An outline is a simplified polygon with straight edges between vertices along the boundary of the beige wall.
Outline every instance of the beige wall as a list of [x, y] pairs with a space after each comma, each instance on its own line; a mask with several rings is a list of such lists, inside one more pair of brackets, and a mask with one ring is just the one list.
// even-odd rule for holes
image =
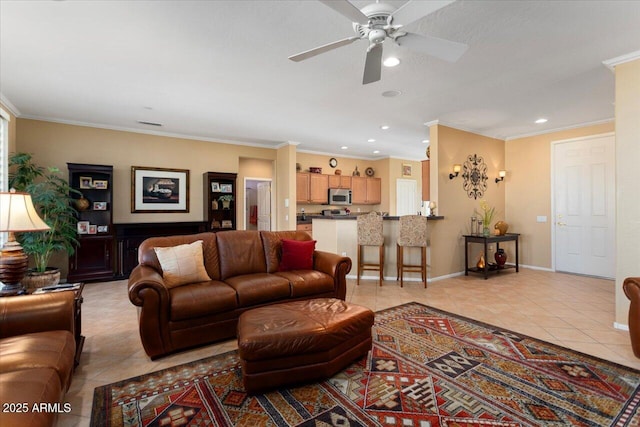
[[[272, 161], [276, 158], [276, 150], [244, 146], [209, 142], [87, 127], [18, 118], [16, 150], [33, 153], [36, 163], [46, 166], [58, 166], [66, 176], [67, 162], [114, 165], [114, 189], [113, 218], [115, 223], [202, 221], [204, 216], [203, 205], [203, 173], [208, 171], [227, 172], [239, 172], [240, 158], [254, 158]], [[188, 213], [131, 213], [131, 166], [140, 166], [185, 169], [190, 170], [190, 208]]]
[[[483, 158], [487, 166], [487, 189], [483, 197], [489, 205], [495, 207], [499, 213], [494, 222], [504, 218], [504, 183], [496, 184], [494, 180], [499, 170], [504, 168], [504, 141], [475, 134], [435, 124], [437, 131], [430, 131], [431, 157], [431, 180], [438, 179], [431, 184], [432, 193], [435, 184], [437, 199], [438, 215], [446, 216], [444, 220], [430, 222], [431, 258], [431, 268], [430, 277], [439, 277], [457, 273], [464, 270], [464, 240], [463, 235], [469, 232], [471, 217], [475, 209], [479, 209], [480, 199], [470, 198], [464, 189], [462, 174], [453, 180], [448, 179], [454, 163], [463, 164], [469, 155], [477, 154]], [[477, 248], [474, 248], [472, 261], [478, 255]]]
[[627, 277], [640, 277], [640, 187], [638, 175], [638, 168], [640, 164], [640, 59], [635, 61], [615, 66], [615, 78], [616, 84], [615, 95], [616, 169], [616, 216], [616, 322], [620, 324], [627, 324], [629, 303], [622, 290], [623, 280]]
[[[611, 132], [615, 125], [611, 122], [603, 124], [566, 130], [506, 141], [505, 153], [507, 176], [504, 182], [507, 220], [512, 231], [521, 233], [520, 246], [520, 262], [524, 265], [550, 270], [553, 266], [552, 255], [551, 229], [553, 222], [551, 207], [551, 142]], [[547, 216], [547, 222], [538, 224], [536, 216]]]

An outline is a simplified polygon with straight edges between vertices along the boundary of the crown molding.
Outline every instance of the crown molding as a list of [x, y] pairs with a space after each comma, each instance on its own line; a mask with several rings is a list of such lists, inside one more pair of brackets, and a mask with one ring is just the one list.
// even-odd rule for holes
[[603, 61], [602, 63], [608, 68], [612, 71], [614, 71], [616, 66], [624, 63], [634, 61], [640, 58], [640, 50], [632, 52], [614, 58]]
[[546, 134], [564, 131], [574, 129], [590, 126], [598, 125], [607, 123], [614, 122], [613, 118], [596, 121], [583, 123], [564, 127], [544, 130], [537, 132], [512, 136], [505, 139], [507, 141]]
[[2, 103], [9, 111], [9, 113], [16, 117], [20, 117], [21, 113], [20, 112], [3, 93], [0, 92], [0, 103]]

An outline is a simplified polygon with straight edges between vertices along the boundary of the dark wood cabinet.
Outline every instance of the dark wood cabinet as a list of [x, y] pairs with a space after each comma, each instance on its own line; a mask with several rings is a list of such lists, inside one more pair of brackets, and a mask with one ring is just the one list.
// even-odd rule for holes
[[[208, 225], [208, 230], [213, 231], [235, 230], [237, 228], [236, 207], [236, 187], [237, 173], [205, 172], [203, 175], [203, 185], [204, 195], [203, 199], [204, 209], [204, 218]], [[228, 203], [224, 200], [226, 197], [231, 199]]]
[[207, 225], [203, 222], [181, 222], [179, 223], [126, 223], [114, 225], [117, 244], [116, 271], [116, 278], [121, 279], [128, 278], [134, 267], [138, 265], [138, 246], [146, 239], [152, 237], [193, 234], [207, 231]]
[[70, 282], [112, 280], [114, 276], [114, 244], [112, 215], [113, 201], [113, 166], [107, 165], [68, 163], [69, 177], [69, 183], [71, 187], [81, 192], [82, 196], [72, 194], [78, 213], [78, 244], [73, 255], [69, 256], [69, 270], [67, 280]]

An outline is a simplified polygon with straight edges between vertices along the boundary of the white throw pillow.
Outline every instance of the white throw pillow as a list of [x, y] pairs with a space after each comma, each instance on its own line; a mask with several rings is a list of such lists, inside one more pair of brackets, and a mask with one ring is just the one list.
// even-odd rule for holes
[[167, 287], [171, 288], [191, 283], [207, 281], [211, 280], [207, 273], [204, 265], [202, 245], [203, 241], [199, 240], [189, 244], [185, 244], [172, 247], [153, 247], [163, 271], [163, 278]]

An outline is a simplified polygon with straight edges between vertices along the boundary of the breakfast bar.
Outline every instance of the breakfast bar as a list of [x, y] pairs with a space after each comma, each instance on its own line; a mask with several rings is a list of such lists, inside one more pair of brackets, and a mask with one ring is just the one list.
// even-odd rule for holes
[[[318, 250], [336, 253], [344, 256], [348, 256], [355, 260], [357, 255], [357, 215], [349, 215], [347, 216], [315, 216], [311, 218], [314, 238], [317, 242], [316, 246]], [[399, 231], [399, 216], [383, 216], [384, 253], [384, 280], [396, 280], [397, 263], [396, 254], [396, 243]], [[406, 263], [420, 264], [420, 250], [408, 250], [405, 256]], [[365, 247], [363, 252], [364, 260], [373, 262], [377, 259], [378, 251], [372, 247]], [[421, 281], [419, 273], [408, 272], [404, 274], [406, 281]], [[362, 279], [378, 279], [378, 274], [370, 274], [364, 273]], [[430, 265], [430, 242], [427, 238], [427, 264]], [[426, 216], [429, 222], [443, 219], [443, 216]], [[355, 277], [357, 272], [353, 269], [348, 277]]]

